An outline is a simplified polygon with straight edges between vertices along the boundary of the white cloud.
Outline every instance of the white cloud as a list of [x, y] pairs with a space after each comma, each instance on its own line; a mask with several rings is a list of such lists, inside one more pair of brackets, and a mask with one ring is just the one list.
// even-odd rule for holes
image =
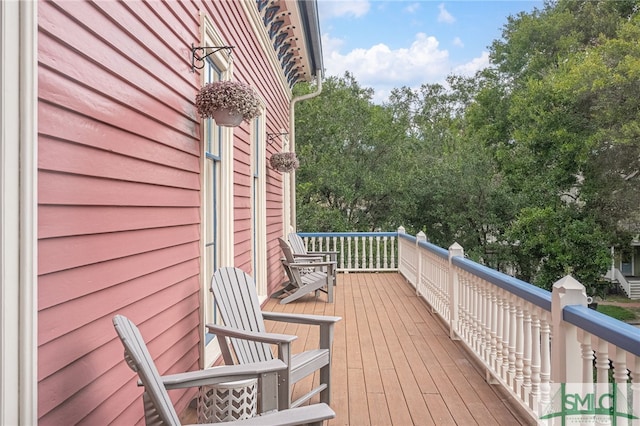
[[457, 47], [464, 47], [464, 43], [462, 41], [460, 37], [455, 37], [453, 41], [453, 45]]
[[351, 72], [362, 87], [369, 87], [375, 89], [374, 102], [385, 102], [392, 89], [404, 86], [416, 88], [423, 84], [441, 84], [446, 85], [446, 77], [450, 74], [472, 76], [478, 71], [489, 66], [489, 54], [485, 51], [479, 56], [464, 64], [453, 66], [448, 51], [440, 49], [438, 40], [434, 37], [421, 33], [416, 34], [414, 41], [409, 48], [392, 49], [383, 43], [377, 44], [366, 49], [355, 49], [344, 54], [339, 51], [343, 45], [343, 40], [336, 38], [331, 38], [328, 33], [324, 33], [322, 41], [323, 45], [325, 72], [326, 76], [335, 76], [342, 77], [346, 71]]
[[469, 62], [461, 65], [454, 68], [453, 73], [455, 74], [467, 76], [473, 76], [476, 72], [489, 66], [490, 64], [489, 53], [485, 51], [481, 55], [481, 56], [473, 59]]
[[370, 2], [367, 0], [318, 0], [318, 6], [320, 14], [324, 18], [329, 18], [349, 16], [355, 17], [357, 18], [365, 15], [369, 12], [370, 6]]
[[412, 14], [416, 13], [420, 8], [420, 4], [418, 3], [413, 3], [409, 5], [403, 10], [406, 12]]
[[366, 49], [355, 49], [345, 54], [340, 52], [341, 40], [331, 38], [326, 32], [323, 36], [324, 63], [327, 76], [342, 76], [347, 71], [351, 72], [361, 86], [374, 88], [376, 92], [375, 100], [380, 101], [386, 98], [392, 88], [404, 86], [416, 87], [424, 83], [442, 82], [450, 70], [450, 60], [448, 51], [439, 49], [439, 44], [436, 38], [419, 32], [410, 47], [392, 50], [385, 44], [377, 44]]
[[454, 16], [449, 13], [446, 9], [444, 3], [442, 3], [438, 6], [439, 8], [438, 22], [448, 23], [452, 23], [456, 20]]

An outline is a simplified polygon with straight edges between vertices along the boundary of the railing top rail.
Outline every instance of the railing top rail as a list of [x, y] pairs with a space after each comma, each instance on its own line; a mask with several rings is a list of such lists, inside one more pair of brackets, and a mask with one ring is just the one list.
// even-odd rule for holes
[[603, 339], [626, 351], [640, 357], [640, 329], [584, 306], [576, 305], [568, 305], [563, 310], [563, 320], [572, 324], [588, 332], [593, 335]]
[[468, 259], [460, 257], [452, 257], [452, 264], [483, 279], [535, 305], [547, 311], [551, 311], [551, 292], [538, 287], [531, 284], [485, 266]]
[[426, 241], [419, 241], [418, 245], [423, 248], [445, 259], [448, 259], [449, 255], [449, 251], [436, 245]]
[[386, 237], [394, 237], [398, 235], [398, 232], [298, 232], [298, 235], [302, 237]]
[[418, 240], [417, 239], [416, 237], [409, 234], [401, 233], [398, 234], [399, 238], [400, 238], [408, 240], [414, 243]]

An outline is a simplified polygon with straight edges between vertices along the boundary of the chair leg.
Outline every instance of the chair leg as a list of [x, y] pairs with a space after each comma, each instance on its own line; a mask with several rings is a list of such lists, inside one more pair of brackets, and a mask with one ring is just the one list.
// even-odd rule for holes
[[325, 384], [328, 386], [320, 392], [320, 402], [327, 403], [325, 404], [330, 405], [331, 385], [331, 378], [330, 365], [326, 365], [320, 369], [320, 384]]

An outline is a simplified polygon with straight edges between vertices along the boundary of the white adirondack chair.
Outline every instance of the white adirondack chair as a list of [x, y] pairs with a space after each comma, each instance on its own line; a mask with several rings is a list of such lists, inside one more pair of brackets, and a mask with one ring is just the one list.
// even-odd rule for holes
[[284, 239], [279, 238], [279, 242], [284, 258], [282, 261], [283, 266], [289, 279], [289, 284], [285, 289], [290, 294], [282, 299], [280, 303], [285, 304], [298, 299], [308, 294], [320, 291], [326, 292], [329, 304], [333, 302], [333, 288], [335, 277], [335, 262], [316, 260], [305, 262], [295, 258], [289, 245]]
[[[287, 369], [280, 374], [279, 407], [296, 407], [319, 393], [321, 402], [329, 405], [331, 388], [331, 349], [335, 324], [341, 317], [265, 312], [261, 311], [255, 284], [253, 278], [238, 268], [227, 267], [218, 269], [212, 278], [211, 289], [222, 320], [225, 325], [207, 324], [208, 330], [218, 336], [225, 364], [229, 365], [237, 363], [244, 364], [267, 361], [275, 358], [270, 345], [278, 345], [277, 357], [287, 365]], [[292, 355], [291, 344], [298, 336], [267, 333], [264, 320], [281, 321], [319, 326], [319, 348]], [[292, 385], [319, 370], [319, 386], [292, 402], [291, 389]]]
[[167, 390], [202, 386], [247, 379], [258, 378], [259, 393], [258, 412], [262, 414], [253, 418], [223, 423], [227, 425], [259, 426], [266, 425], [298, 425], [312, 423], [319, 425], [324, 421], [336, 417], [333, 411], [327, 404], [317, 404], [280, 411], [274, 411], [277, 407], [278, 373], [286, 370], [287, 366], [280, 360], [274, 360], [237, 366], [225, 366], [164, 376], [160, 376], [138, 328], [128, 318], [118, 314], [112, 319], [115, 329], [125, 349], [125, 359], [132, 370], [139, 374], [140, 384], [144, 387], [143, 400], [145, 411], [145, 420], [147, 425], [165, 425], [176, 426], [181, 424]]
[[308, 251], [304, 243], [304, 241], [297, 233], [293, 232], [288, 234], [288, 241], [294, 257], [298, 261], [302, 261], [305, 259], [315, 262], [319, 258], [323, 261], [332, 261], [335, 265], [333, 271], [333, 283], [336, 284], [336, 279], [335, 275], [337, 271], [337, 258], [338, 252], [329, 250], [325, 251]]

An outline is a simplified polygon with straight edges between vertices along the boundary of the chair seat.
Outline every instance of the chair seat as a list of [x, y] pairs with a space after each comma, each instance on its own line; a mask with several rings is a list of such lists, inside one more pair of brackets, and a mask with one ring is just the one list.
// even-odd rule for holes
[[292, 356], [291, 361], [292, 362], [290, 379], [292, 384], [317, 371], [322, 367], [328, 365], [330, 361], [329, 349], [315, 349], [296, 354]]

